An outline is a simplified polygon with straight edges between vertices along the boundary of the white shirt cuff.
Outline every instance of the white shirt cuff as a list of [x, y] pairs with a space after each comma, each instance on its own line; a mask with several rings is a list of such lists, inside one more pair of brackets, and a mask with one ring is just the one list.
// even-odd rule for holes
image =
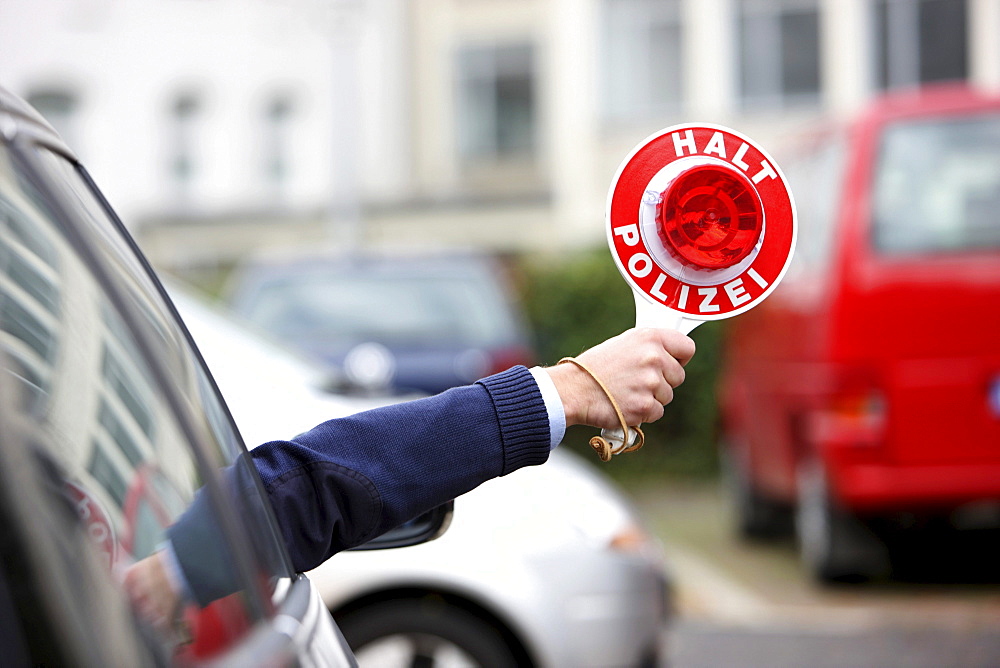
[[529, 369], [535, 379], [542, 396], [548, 414], [550, 429], [550, 449], [554, 449], [563, 439], [566, 429], [566, 421], [564, 408], [561, 398], [555, 385], [548, 373], [541, 367], [535, 367]]
[[174, 592], [179, 595], [182, 599], [189, 601], [193, 599], [188, 583], [171, 541], [167, 538], [158, 548], [161, 554], [162, 562], [166, 578]]

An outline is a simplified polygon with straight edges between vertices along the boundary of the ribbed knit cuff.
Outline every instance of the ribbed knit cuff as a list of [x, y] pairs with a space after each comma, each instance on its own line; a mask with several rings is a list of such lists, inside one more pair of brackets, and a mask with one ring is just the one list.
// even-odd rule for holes
[[547, 460], [550, 449], [550, 429], [547, 410], [535, 379], [525, 366], [517, 366], [479, 381], [489, 393], [497, 413], [504, 451], [504, 460], [501, 475], [505, 475], [525, 466], [541, 464]]

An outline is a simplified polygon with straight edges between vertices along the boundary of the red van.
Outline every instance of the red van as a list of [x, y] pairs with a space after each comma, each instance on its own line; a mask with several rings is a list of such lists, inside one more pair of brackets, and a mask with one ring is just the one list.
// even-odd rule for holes
[[1000, 511], [1000, 100], [966, 88], [947, 87], [896, 94], [880, 99], [847, 126], [825, 128], [800, 143], [780, 161], [795, 195], [800, 226], [796, 258], [782, 284], [765, 303], [731, 322], [720, 391], [728, 479], [736, 495], [738, 527], [745, 536], [760, 537], [780, 529], [785, 510], [794, 508], [802, 555], [811, 572], [823, 580], [874, 574], [888, 565], [879, 529], [919, 523], [928, 518], [973, 517], [972, 509]]

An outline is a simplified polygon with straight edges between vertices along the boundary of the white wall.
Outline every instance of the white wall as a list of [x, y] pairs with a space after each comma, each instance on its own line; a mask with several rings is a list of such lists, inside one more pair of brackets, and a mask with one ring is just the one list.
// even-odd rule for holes
[[[197, 183], [198, 212], [210, 215], [260, 206], [266, 194], [260, 167], [262, 109], [269, 94], [287, 90], [294, 102], [296, 120], [291, 140], [292, 170], [289, 197], [300, 208], [325, 206], [329, 197], [334, 129], [329, 121], [336, 82], [332, 80], [331, 58], [341, 16], [320, 1], [174, 0], [82, 0], [72, 3], [59, 0], [4, 0], [0, 16], [0, 84], [24, 96], [43, 85], [79, 92], [78, 135], [69, 139], [126, 220], [173, 210], [168, 163], [172, 100], [180, 89], [201, 92], [205, 103], [196, 156], [201, 170]], [[408, 143], [398, 135], [407, 127], [400, 120], [408, 115], [399, 48], [383, 57], [371, 38], [382, 39], [383, 32], [360, 34], [362, 81], [378, 82], [359, 96], [359, 116], [367, 119], [365, 164], [382, 164], [379, 154]], [[404, 6], [402, 0], [377, 2], [371, 20], [394, 28], [394, 44], [404, 27], [397, 15]], [[406, 187], [406, 159], [379, 170], [391, 190]]]
[[[731, 125], [767, 146], [821, 115], [850, 113], [872, 95], [871, 5], [868, 0], [820, 0], [823, 92], [819, 106], [792, 111], [741, 113], [737, 93], [735, 0], [683, 0], [684, 108], [656, 118], [612, 125], [601, 119], [599, 45], [601, 0], [128, 0], [2, 0], [0, 7], [0, 84], [22, 95], [41, 85], [67, 87], [80, 95], [80, 113], [70, 140], [127, 222], [168, 218], [177, 208], [169, 172], [171, 97], [183, 88], [204, 92], [206, 113], [196, 146], [203, 167], [194, 212], [209, 219], [267, 211], [268, 191], [261, 170], [261, 109], [269, 93], [288, 91], [296, 104], [287, 214], [314, 213], [318, 225], [330, 225], [323, 212], [334, 204], [380, 204], [364, 221], [366, 237], [404, 244], [438, 240], [508, 248], [600, 242], [606, 192], [618, 163], [638, 141], [662, 127], [679, 122], [709, 121]], [[477, 195], [458, 157], [456, 132], [455, 51], [463, 43], [527, 40], [536, 45], [540, 139], [538, 163], [526, 176], [529, 187], [552, 196], [546, 201], [518, 201], [509, 211], [484, 205], [436, 211], [441, 202], [475, 201]], [[969, 0], [971, 80], [1000, 89], [1000, 1]], [[197, 233], [188, 227], [171, 245], [179, 249]], [[498, 172], [496, 178], [517, 181], [515, 172]]]

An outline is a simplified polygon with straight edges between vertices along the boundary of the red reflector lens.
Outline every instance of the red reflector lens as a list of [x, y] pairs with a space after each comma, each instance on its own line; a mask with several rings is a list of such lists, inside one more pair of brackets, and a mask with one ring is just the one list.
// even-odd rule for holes
[[737, 264], [752, 252], [762, 233], [763, 219], [760, 201], [755, 189], [747, 179], [735, 171], [709, 164], [692, 168], [677, 177], [663, 193], [657, 213], [657, 231], [668, 249], [684, 263], [707, 269], [726, 268]]

